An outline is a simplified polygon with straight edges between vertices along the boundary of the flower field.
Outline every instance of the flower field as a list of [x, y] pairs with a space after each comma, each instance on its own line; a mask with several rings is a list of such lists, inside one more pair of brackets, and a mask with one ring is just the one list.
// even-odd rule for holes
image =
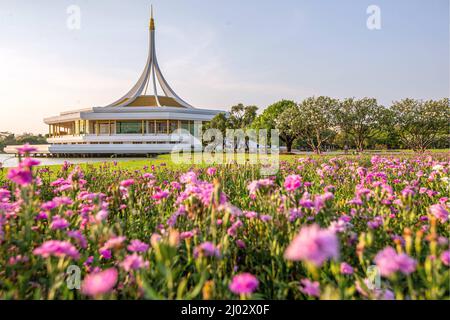
[[[26, 157], [33, 147], [23, 146], [21, 166], [8, 170], [0, 180], [0, 299], [322, 299], [449, 299], [449, 179], [450, 164], [447, 154], [381, 156], [293, 157], [281, 163], [277, 175], [262, 177], [258, 166], [232, 164], [186, 168], [168, 166], [163, 163], [153, 166], [151, 161], [140, 169], [125, 169], [115, 162], [84, 166], [65, 165], [60, 168], [38, 167], [39, 161]], [[79, 270], [81, 280], [78, 286], [69, 270]], [[376, 269], [379, 280], [368, 271]]]

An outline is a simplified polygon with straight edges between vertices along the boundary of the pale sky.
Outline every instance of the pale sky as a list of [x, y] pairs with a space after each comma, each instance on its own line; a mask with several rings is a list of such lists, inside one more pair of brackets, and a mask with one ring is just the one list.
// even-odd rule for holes
[[[408, 97], [427, 99], [449, 97], [449, 0], [286, 0], [280, 1], [270, 0], [152, 0], [155, 15], [157, 56], [163, 73], [171, 86], [184, 100], [197, 107], [227, 110], [236, 103], [253, 104], [263, 108], [282, 98], [300, 101], [308, 96], [326, 95], [338, 98], [371, 96], [388, 106], [391, 101]], [[0, 0], [0, 131], [46, 133], [47, 128], [41, 119], [67, 110], [106, 105], [123, 95], [137, 80], [145, 64], [147, 53], [148, 25], [150, 1], [76, 0]], [[369, 16], [366, 12], [368, 5], [377, 5], [381, 11], [381, 30], [368, 30], [366, 23]], [[72, 5], [78, 6], [81, 13], [80, 30], [67, 28], [68, 8]]]

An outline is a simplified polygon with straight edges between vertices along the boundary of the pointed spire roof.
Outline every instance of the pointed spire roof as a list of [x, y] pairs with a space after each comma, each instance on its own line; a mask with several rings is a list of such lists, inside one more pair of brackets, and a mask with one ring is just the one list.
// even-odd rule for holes
[[[157, 107], [166, 106], [190, 108], [195, 108], [179, 97], [169, 85], [163, 75], [158, 64], [155, 46], [155, 24], [153, 16], [153, 7], [151, 6], [149, 29], [149, 45], [147, 62], [143, 71], [137, 83], [123, 96], [121, 98], [110, 104], [106, 107], [111, 107], [115, 106], [119, 107], [132, 106], [153, 106]], [[147, 96], [146, 93], [149, 85], [151, 85], [150, 90], [153, 90], [153, 94]], [[157, 90], [158, 84], [162, 90], [164, 95], [159, 96]]]

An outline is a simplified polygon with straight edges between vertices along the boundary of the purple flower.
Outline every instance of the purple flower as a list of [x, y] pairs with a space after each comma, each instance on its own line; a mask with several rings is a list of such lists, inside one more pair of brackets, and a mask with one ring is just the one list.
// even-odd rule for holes
[[249, 273], [242, 273], [233, 277], [232, 281], [229, 286], [230, 291], [237, 295], [244, 294], [251, 294], [258, 288], [259, 282], [257, 278], [251, 274]]
[[7, 178], [17, 184], [22, 186], [26, 186], [32, 183], [33, 178], [32, 173], [29, 169], [20, 168], [20, 167], [18, 168], [14, 168], [10, 169], [7, 175]]
[[272, 216], [268, 215], [261, 215], [260, 218], [261, 221], [266, 222], [270, 221], [272, 218]]
[[22, 161], [19, 165], [19, 167], [24, 168], [26, 168], [31, 169], [31, 168], [40, 164], [40, 161], [32, 158], [26, 158], [22, 160]]
[[27, 143], [22, 146], [18, 148], [17, 149], [19, 153], [19, 154], [23, 155], [28, 154], [32, 152], [37, 151], [37, 148], [32, 146], [28, 143]]
[[382, 275], [388, 277], [394, 273], [399, 271], [405, 274], [409, 274], [415, 271], [416, 265], [416, 261], [404, 253], [399, 254], [391, 247], [387, 247], [378, 253], [375, 258], [374, 261], [379, 269], [381, 274]]
[[130, 245], [128, 245], [127, 249], [132, 252], [144, 252], [148, 250], [149, 246], [149, 245], [139, 240], [132, 240]]
[[262, 179], [253, 181], [248, 184], [247, 188], [249, 191], [250, 195], [256, 195], [256, 192], [263, 187], [268, 187], [273, 185], [273, 181], [269, 179], [265, 178], [267, 179]]
[[75, 230], [71, 231], [68, 231], [67, 234], [70, 238], [76, 239], [81, 248], [86, 248], [87, 246], [87, 241], [85, 237], [83, 235], [79, 230]]
[[284, 185], [286, 191], [291, 192], [295, 191], [296, 190], [301, 187], [302, 183], [302, 177], [299, 175], [290, 175], [285, 178]]
[[112, 253], [110, 249], [108, 249], [100, 248], [99, 251], [101, 258], [107, 260], [111, 259], [112, 255]]
[[206, 171], [206, 173], [210, 176], [216, 175], [215, 174], [217, 170], [215, 167], [209, 167]]
[[69, 226], [69, 222], [66, 219], [62, 218], [58, 215], [57, 215], [53, 217], [51, 225], [51, 229], [54, 230], [60, 230], [65, 229]]
[[450, 266], [450, 250], [447, 250], [442, 253], [440, 258], [441, 258], [442, 263], [447, 266]]
[[120, 186], [124, 187], [125, 188], [126, 188], [134, 184], [135, 183], [134, 179], [126, 179], [128, 180], [124, 180], [120, 182]]
[[75, 247], [69, 242], [65, 241], [54, 240], [50, 240], [45, 242], [39, 247], [33, 250], [34, 255], [40, 255], [45, 258], [50, 256], [63, 257], [69, 256], [75, 260], [79, 259], [79, 253]]
[[387, 247], [378, 253], [375, 258], [374, 261], [377, 265], [380, 271], [381, 275], [385, 276], [389, 276], [394, 273], [398, 270], [398, 266], [395, 260], [397, 255], [396, 251], [391, 247]]
[[236, 239], [236, 244], [239, 248], [244, 249], [246, 248], [246, 245], [244, 241], [239, 239], [237, 241]]
[[316, 297], [320, 297], [320, 286], [319, 282], [315, 281], [311, 281], [308, 279], [302, 279], [301, 282], [300, 291], [307, 295]]
[[244, 214], [245, 212], [245, 217], [249, 219], [252, 219], [257, 217], [258, 215], [258, 213], [253, 211], [245, 211]]
[[443, 223], [445, 223], [449, 218], [449, 213], [444, 206], [445, 205], [439, 204], [433, 204], [429, 209], [430, 213]]
[[122, 268], [126, 271], [137, 270], [143, 268], [145, 268], [149, 266], [149, 262], [148, 261], [144, 261], [144, 259], [136, 253], [131, 254], [133, 255], [129, 255], [125, 257], [124, 261], [120, 264]]
[[195, 172], [191, 171], [190, 171], [186, 173], [182, 175], [181, 174], [180, 181], [181, 183], [188, 184], [195, 184], [197, 181], [197, 176]]
[[159, 191], [152, 195], [152, 198], [156, 200], [160, 200], [168, 197], [169, 196], [169, 192], [167, 191]]
[[91, 296], [98, 296], [109, 292], [113, 289], [117, 282], [118, 277], [118, 273], [115, 268], [111, 268], [103, 271], [87, 275], [84, 280], [81, 289], [83, 294]]
[[353, 274], [353, 271], [354, 273], [353, 267], [352, 267], [348, 264], [344, 262], [342, 262], [340, 266], [340, 271], [342, 274], [349, 275]]
[[213, 243], [209, 242], [205, 242], [197, 246], [194, 250], [194, 257], [196, 258], [200, 256], [203, 256], [207, 257], [209, 256], [220, 257], [220, 251]]
[[404, 253], [402, 253], [396, 256], [396, 262], [398, 266], [399, 271], [407, 275], [415, 271], [416, 267], [416, 261]]
[[285, 259], [297, 261], [301, 260], [309, 262], [319, 267], [329, 258], [336, 259], [339, 257], [339, 245], [337, 237], [335, 233], [326, 229], [321, 229], [318, 225], [315, 224], [303, 227], [298, 235], [295, 237], [286, 250], [284, 255]]
[[122, 243], [126, 240], [126, 237], [122, 236], [115, 236], [113, 237], [112, 237], [108, 240], [106, 242], [103, 246], [102, 249], [108, 249], [117, 248], [121, 247]]
[[191, 231], [184, 231], [186, 232], [182, 232], [180, 235], [180, 240], [188, 239], [194, 236], [194, 233]]

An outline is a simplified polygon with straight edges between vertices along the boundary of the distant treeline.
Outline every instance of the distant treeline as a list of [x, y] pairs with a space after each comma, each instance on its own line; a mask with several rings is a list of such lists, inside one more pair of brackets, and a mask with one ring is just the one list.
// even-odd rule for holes
[[31, 133], [25, 133], [18, 135], [8, 132], [0, 132], [0, 152], [3, 152], [4, 147], [8, 145], [22, 145], [26, 143], [33, 144], [47, 144], [46, 138], [43, 134], [35, 135]]
[[258, 115], [256, 106], [245, 106], [241, 104], [231, 107], [229, 114], [219, 114], [213, 118], [207, 127], [216, 128], [225, 136], [226, 129], [278, 129], [281, 142], [290, 152], [292, 148], [303, 150], [312, 150], [317, 153], [325, 150], [352, 149], [359, 151], [366, 149], [411, 149], [417, 151], [423, 151], [430, 148], [442, 149], [449, 147], [449, 127], [450, 113], [449, 98], [438, 100], [423, 100], [407, 99], [396, 101], [389, 107], [381, 106], [374, 98], [365, 98], [361, 99], [351, 98], [340, 100], [323, 96], [306, 98], [300, 103], [289, 100], [282, 100], [267, 107]]

